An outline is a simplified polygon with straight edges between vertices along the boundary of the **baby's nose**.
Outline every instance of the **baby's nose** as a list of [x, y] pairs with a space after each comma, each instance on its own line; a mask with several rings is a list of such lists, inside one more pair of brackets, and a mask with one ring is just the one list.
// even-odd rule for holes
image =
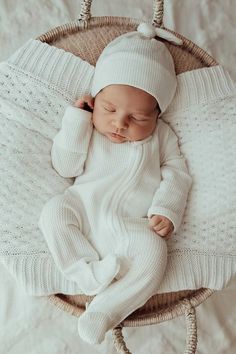
[[126, 117], [117, 117], [119, 118], [115, 119], [113, 124], [114, 124], [117, 129], [124, 129], [128, 128], [128, 118]]

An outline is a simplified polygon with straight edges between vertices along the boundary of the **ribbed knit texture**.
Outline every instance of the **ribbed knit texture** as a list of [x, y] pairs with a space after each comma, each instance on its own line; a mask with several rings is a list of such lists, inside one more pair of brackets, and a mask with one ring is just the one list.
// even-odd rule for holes
[[97, 344], [101, 343], [104, 339], [104, 335], [110, 328], [110, 323], [111, 321], [109, 317], [105, 314], [97, 312], [95, 313], [87, 313], [87, 312], [81, 315], [78, 321], [78, 329], [80, 337], [86, 342], [90, 343], [91, 344]]
[[[191, 178], [188, 173], [184, 159], [179, 150], [177, 138], [169, 126], [160, 120], [154, 133], [144, 140], [119, 144], [115, 144], [92, 128], [91, 118], [93, 114], [69, 105], [66, 110], [62, 120], [62, 126], [59, 132], [53, 139], [52, 156], [52, 164], [60, 175], [69, 177], [76, 176], [74, 186], [70, 188], [62, 195], [53, 198], [44, 206], [40, 219], [39, 225], [57, 266], [68, 279], [75, 281], [86, 295], [94, 295], [103, 292], [116, 276], [120, 266], [119, 256], [126, 258], [127, 251], [133, 252], [132, 263], [137, 263], [136, 256], [139, 260], [138, 264], [139, 272], [144, 276], [150, 277], [145, 255], [135, 254], [135, 247], [131, 250], [129, 244], [133, 236], [137, 243], [141, 237], [144, 251], [151, 260], [152, 249], [148, 248], [149, 237], [159, 238], [149, 227], [147, 217], [153, 214], [164, 215], [172, 221], [175, 231], [179, 228], [186, 204], [187, 195], [191, 185]], [[159, 248], [152, 244], [153, 249], [160, 267], [156, 266], [152, 275], [156, 290], [164, 270], [161, 259], [166, 257], [166, 249], [162, 256]], [[127, 311], [127, 304], [134, 302], [133, 298], [139, 294], [131, 291], [131, 297], [124, 298], [121, 304], [115, 304], [115, 309], [122, 307]], [[111, 293], [110, 298], [116, 298], [122, 289], [131, 286], [125, 279], [121, 279], [120, 289]], [[152, 295], [146, 290], [146, 301]], [[132, 287], [136, 288], [136, 276], [133, 280]], [[102, 259], [97, 261], [97, 251]], [[114, 311], [111, 307], [111, 316]], [[142, 304], [137, 303], [137, 307]]]
[[14, 54], [9, 58], [8, 65], [13, 65], [15, 70], [23, 71], [26, 75], [30, 73], [37, 79], [44, 82], [46, 85], [50, 85], [50, 89], [54, 88], [68, 99], [76, 97], [81, 93], [85, 94], [83, 90], [87, 91], [90, 86], [90, 82], [94, 71], [94, 67], [88, 63], [70, 53], [60, 49], [55, 49], [54, 47], [36, 40], [30, 40]]
[[[98, 231], [102, 226], [103, 233], [112, 208], [117, 220], [121, 217], [145, 217], [154, 214], [164, 215], [170, 219], [176, 231], [181, 222], [186, 203], [187, 196], [191, 183], [191, 179], [188, 173], [184, 159], [179, 150], [177, 138], [169, 126], [160, 120], [158, 126], [153, 135], [141, 141], [129, 142], [118, 144], [111, 143], [106, 137], [92, 130], [91, 115], [93, 114], [69, 105], [62, 120], [62, 127], [59, 133], [53, 138], [52, 155], [52, 164], [59, 174], [65, 177], [77, 177], [75, 185], [71, 190], [75, 197], [81, 199], [88, 215], [90, 227], [97, 220], [94, 230]], [[101, 201], [103, 205], [102, 212], [100, 206]], [[119, 203], [115, 197], [121, 198]], [[115, 227], [110, 220], [112, 229]], [[140, 201], [138, 206], [135, 202]]]
[[40, 216], [39, 225], [40, 229], [44, 235], [51, 253], [58, 268], [64, 275], [67, 279], [76, 282], [83, 293], [87, 295], [95, 295], [108, 286], [117, 274], [120, 268], [119, 261], [115, 255], [109, 254], [101, 260], [99, 260], [99, 255], [95, 248], [93, 248], [86, 236], [90, 227], [88, 223], [85, 210], [83, 210], [83, 206], [80, 202], [80, 198], [69, 194], [67, 196], [59, 195], [54, 197], [44, 206], [43, 211]]
[[[89, 304], [86, 310], [79, 319], [78, 324], [79, 333], [83, 339], [89, 343], [99, 343], [103, 341], [106, 332], [116, 326], [137, 309], [145, 304], [149, 298], [156, 294], [162, 280], [166, 265], [167, 255], [167, 250], [166, 243], [162, 238], [157, 236], [153, 231], [147, 230], [147, 222], [142, 221], [142, 225], [135, 225], [138, 227], [129, 230], [130, 234], [129, 243], [120, 248], [118, 255], [122, 255], [121, 262], [125, 260], [129, 262], [123, 265], [123, 272], [118, 281], [112, 284], [94, 298]], [[147, 237], [143, 237], [145, 231]]]
[[30, 294], [46, 294], [58, 292], [61, 286], [69, 293], [78, 293], [80, 290], [76, 284], [65, 279], [55, 266], [46, 244], [38, 227], [38, 219], [44, 204], [50, 197], [61, 192], [72, 183], [72, 180], [67, 180], [59, 176], [52, 167], [50, 154], [53, 138], [56, 134], [61, 124], [61, 118], [66, 107], [78, 97], [85, 93], [89, 93], [93, 70], [92, 66], [71, 54], [35, 40], [30, 40], [7, 61], [0, 64], [0, 108], [1, 130], [1, 164], [0, 175], [2, 187], [0, 200], [1, 206], [5, 211], [1, 215], [1, 238], [0, 249], [1, 259], [10, 271]]
[[[74, 101], [76, 97], [89, 92], [92, 75], [92, 67], [84, 62], [68, 53], [31, 39], [6, 62], [0, 64], [1, 171], [0, 175], [1, 181], [0, 202], [1, 208], [0, 259], [29, 294], [43, 295], [60, 292], [74, 294], [80, 291], [75, 282], [68, 281], [57, 269], [37, 224], [39, 216], [45, 202], [55, 195], [61, 193], [73, 183], [73, 179], [61, 178], [52, 167], [50, 153], [53, 139], [59, 130], [66, 106]], [[200, 69], [179, 75], [178, 80], [179, 89], [168, 111], [163, 117], [171, 126], [179, 138], [181, 150], [187, 160], [190, 173], [193, 177], [193, 183], [183, 221], [178, 231], [168, 242], [169, 257], [165, 276], [158, 292], [207, 287], [214, 289], [224, 288], [236, 272], [235, 211], [236, 199], [235, 181], [236, 169], [236, 148], [235, 144], [236, 126], [235, 113], [236, 93], [235, 86], [225, 71], [219, 67]]]
[[95, 96], [100, 90], [109, 85], [114, 84], [122, 84], [137, 87], [151, 94], [157, 101], [162, 112], [166, 110], [172, 99], [175, 93], [177, 83], [173, 59], [165, 44], [153, 38], [149, 38], [138, 31], [134, 31], [122, 35], [116, 38], [105, 47], [96, 64], [96, 69], [91, 89], [92, 96]]

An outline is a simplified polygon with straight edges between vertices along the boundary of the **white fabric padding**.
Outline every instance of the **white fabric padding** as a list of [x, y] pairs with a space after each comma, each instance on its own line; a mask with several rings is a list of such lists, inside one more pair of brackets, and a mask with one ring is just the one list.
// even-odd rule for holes
[[[74, 180], [61, 178], [51, 166], [50, 151], [53, 139], [60, 127], [65, 107], [82, 94], [88, 93], [93, 73], [93, 67], [71, 54], [31, 39], [7, 61], [0, 64], [0, 180], [1, 184], [0, 195], [1, 216], [0, 221], [0, 259], [29, 294], [43, 295], [59, 292], [76, 294], [78, 289], [75, 283], [67, 281], [56, 268], [45, 242], [37, 226], [40, 213], [45, 202], [56, 194], [62, 193]], [[178, 76], [178, 89], [173, 103], [162, 118], [169, 123], [178, 136], [181, 150], [187, 160], [190, 173], [194, 179], [192, 189], [189, 195], [188, 206], [180, 229], [168, 242], [169, 255], [166, 275], [159, 292], [204, 287], [218, 289], [223, 288], [236, 273], [236, 219], [236, 187], [235, 183], [236, 171], [236, 94], [235, 85], [221, 67], [200, 69]], [[59, 62], [64, 65], [55, 65]]]

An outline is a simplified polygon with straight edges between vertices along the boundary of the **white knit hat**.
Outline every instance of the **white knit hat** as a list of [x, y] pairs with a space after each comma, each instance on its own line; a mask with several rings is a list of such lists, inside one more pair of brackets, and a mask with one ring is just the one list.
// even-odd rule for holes
[[118, 37], [107, 45], [104, 49], [99, 58], [96, 65], [92, 84], [91, 93], [94, 98], [101, 89], [112, 84], [121, 84], [133, 86], [143, 90], [155, 97], [163, 113], [172, 100], [176, 90], [177, 82], [173, 60], [171, 55], [165, 44], [155, 39], [156, 35], [176, 44], [182, 44], [182, 41], [166, 30], [158, 28], [146, 23], [142, 23], [138, 26], [137, 31], [127, 33]]

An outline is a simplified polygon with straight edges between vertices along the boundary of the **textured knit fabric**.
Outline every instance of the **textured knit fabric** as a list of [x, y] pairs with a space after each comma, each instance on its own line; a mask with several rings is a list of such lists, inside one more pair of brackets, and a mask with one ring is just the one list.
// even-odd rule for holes
[[[69, 106], [62, 120], [62, 128], [53, 140], [52, 153], [52, 164], [59, 174], [65, 177], [76, 177], [74, 185], [61, 196], [52, 198], [43, 208], [39, 224], [57, 266], [67, 279], [75, 281], [85, 295], [98, 295], [90, 304], [84, 316], [80, 318], [78, 327], [80, 336], [89, 343], [99, 343], [103, 341], [106, 332], [114, 327], [142, 305], [157, 292], [166, 268], [167, 254], [166, 241], [149, 228], [147, 216], [154, 214], [164, 215], [172, 221], [176, 232], [179, 228], [185, 208], [187, 197], [191, 184], [191, 178], [188, 174], [184, 158], [180, 153], [176, 136], [167, 124], [159, 120], [156, 128], [152, 135], [141, 141], [127, 142], [120, 144], [115, 144], [95, 130], [92, 125], [92, 114], [81, 109]], [[109, 261], [105, 268], [103, 264], [109, 256], [117, 257]], [[90, 264], [96, 263], [91, 277]], [[110, 284], [114, 277], [118, 278], [117, 282]], [[84, 258], [89, 264], [81, 263]], [[104, 279], [100, 280], [103, 273]]]
[[[92, 66], [68, 53], [35, 40], [30, 40], [6, 62], [0, 64], [0, 117], [1, 121], [0, 136], [1, 147], [0, 152], [1, 165], [0, 174], [1, 183], [0, 196], [1, 213], [0, 224], [0, 259], [28, 293], [38, 295], [57, 293], [75, 294], [79, 292], [77, 284], [66, 279], [58, 269], [53, 260], [47, 245], [38, 227], [38, 218], [45, 203], [56, 194], [61, 194], [74, 183], [73, 179], [60, 177], [52, 167], [50, 154], [53, 140], [61, 126], [61, 121], [66, 107], [85, 92], [89, 93], [93, 71]], [[190, 175], [194, 178], [182, 224], [167, 242], [168, 248], [168, 258], [166, 271], [158, 292], [172, 291], [205, 287], [220, 289], [224, 287], [236, 273], [236, 219], [236, 187], [235, 183], [236, 171], [236, 127], [235, 110], [236, 94], [235, 85], [221, 66], [199, 69], [179, 75], [177, 91], [173, 102], [162, 119], [168, 123], [179, 138], [180, 148], [187, 161]]]
[[[98, 92], [105, 87], [112, 84], [120, 84], [133, 86], [143, 90], [155, 97], [159, 105], [161, 112], [164, 112], [172, 100], [176, 90], [177, 82], [173, 59], [166, 45], [160, 41], [155, 39], [158, 31], [154, 26], [142, 22], [138, 27], [136, 31], [126, 33], [116, 38], [105, 47], [98, 59], [90, 93], [95, 97]], [[162, 29], [165, 35], [167, 31]]]
[[[88, 262], [97, 260], [97, 252], [102, 258], [112, 253], [114, 254], [128, 243], [131, 235], [135, 235], [137, 239], [141, 237], [148, 242], [150, 235], [147, 217], [154, 214], [163, 215], [173, 222], [175, 232], [179, 228], [186, 205], [187, 196], [191, 185], [191, 178], [188, 173], [184, 159], [179, 150], [177, 138], [169, 126], [160, 119], [153, 134], [141, 141], [126, 142], [121, 144], [115, 144], [94, 129], [91, 121], [92, 113], [69, 105], [62, 120], [62, 128], [53, 140], [52, 153], [52, 164], [59, 174], [64, 177], [76, 177], [75, 184], [66, 191], [64, 196], [50, 200], [44, 208], [40, 220], [40, 227], [48, 244], [56, 263], [61, 271], [70, 279], [74, 280], [80, 285], [86, 277], [86, 268], [81, 275], [81, 258], [85, 258]], [[154, 281], [158, 276], [160, 284], [160, 274], [164, 274], [164, 270], [156, 268], [156, 274]], [[108, 272], [109, 281], [112, 270], [102, 267], [103, 273]], [[139, 259], [139, 269], [146, 268], [146, 264]], [[84, 287], [86, 295], [94, 295], [96, 292], [87, 291]], [[163, 264], [161, 255], [158, 250], [157, 259]], [[149, 255], [150, 251], [144, 248], [143, 252]], [[98, 268], [100, 263], [95, 263]], [[133, 302], [131, 298], [127, 301]]]
[[[166, 241], [150, 230], [147, 233], [147, 224], [144, 220], [140, 219], [140, 225], [136, 225], [136, 229], [134, 229], [134, 224], [131, 224], [130, 235], [128, 244], [123, 243], [118, 255], [123, 255], [126, 260], [130, 260], [129, 264], [126, 268], [128, 270], [120, 279], [109, 286], [102, 292], [97, 295], [90, 303], [84, 314], [80, 317], [78, 327], [80, 336], [89, 343], [100, 343], [104, 338], [106, 332], [117, 325], [136, 309], [145, 304], [148, 298], [157, 293], [163, 274], [166, 264]], [[146, 237], [142, 237], [145, 233]]]

